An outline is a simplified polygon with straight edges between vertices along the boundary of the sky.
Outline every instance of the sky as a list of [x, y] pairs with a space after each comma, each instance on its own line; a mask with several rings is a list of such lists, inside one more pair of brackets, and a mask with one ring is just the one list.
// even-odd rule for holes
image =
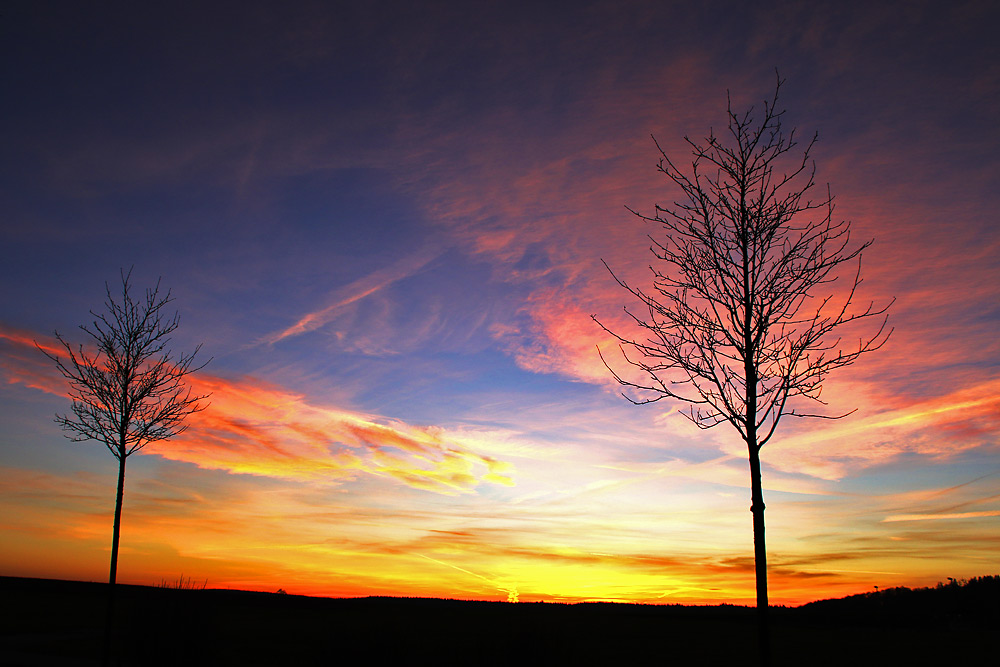
[[561, 602], [592, 600], [698, 604], [754, 602], [753, 547], [746, 448], [731, 427], [699, 431], [668, 400], [640, 407], [628, 403], [596, 353], [616, 349], [590, 315], [619, 326], [631, 301], [601, 263], [636, 285], [649, 285], [649, 237], [659, 231], [624, 208], [650, 213], [678, 196], [657, 168], [656, 142], [683, 163], [690, 156], [684, 141], [725, 127], [727, 93], [735, 109], [760, 108], [781, 73], [783, 122], [803, 139], [819, 133], [813, 155], [821, 188], [828, 183], [855, 241], [875, 239], [863, 255], [860, 303], [892, 304], [888, 344], [827, 378], [822, 396], [843, 420], [784, 420], [762, 452], [771, 602], [783, 604], [996, 573], [1000, 554], [1000, 157], [1000, 49], [993, 38], [999, 12], [992, 2], [616, 2], [564, 3], [353, 2], [123, 3], [11, 2], [0, 13], [0, 212], [0, 574], [100, 581], [107, 578], [118, 464], [101, 443], [68, 441], [52, 417], [70, 410], [66, 384], [35, 346], [53, 346], [55, 330], [75, 344], [124, 268], [140, 291], [161, 279], [181, 319], [171, 347], [212, 361], [190, 381], [211, 403], [177, 439], [152, 444], [128, 459], [118, 581], [145, 584], [188, 578], [216, 587], [334, 596], [386, 595]]

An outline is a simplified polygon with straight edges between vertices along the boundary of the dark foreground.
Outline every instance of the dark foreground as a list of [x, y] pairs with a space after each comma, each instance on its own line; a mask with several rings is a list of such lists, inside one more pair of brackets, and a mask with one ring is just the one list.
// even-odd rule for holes
[[[355, 664], [458, 665], [538, 664], [559, 665], [756, 665], [755, 610], [729, 606], [713, 607], [475, 602], [420, 599], [374, 598], [346, 600], [221, 590], [185, 590], [118, 585], [114, 665], [351, 665]], [[968, 595], [973, 583], [912, 591], [902, 589], [791, 608], [772, 608], [774, 665], [939, 665], [978, 664], [997, 653], [998, 579], [989, 577], [983, 588]], [[100, 665], [106, 605], [106, 584], [0, 577], [0, 665]]]

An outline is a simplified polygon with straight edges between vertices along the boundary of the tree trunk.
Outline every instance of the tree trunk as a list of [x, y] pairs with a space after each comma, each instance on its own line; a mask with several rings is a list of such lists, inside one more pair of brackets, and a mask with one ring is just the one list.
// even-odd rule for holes
[[121, 518], [123, 499], [126, 457], [122, 451], [119, 458], [119, 471], [115, 513], [113, 529], [113, 537], [109, 581], [106, 621], [103, 654], [103, 665], [107, 666], [111, 664], [111, 652], [116, 580]]
[[126, 458], [122, 452], [120, 460], [116, 504], [113, 529], [113, 538], [110, 569], [109, 583], [112, 587], [116, 582], [116, 578], [119, 544], [121, 515], [123, 500], [123, 496]]
[[747, 193], [745, 183], [741, 183], [740, 202], [740, 220], [743, 224], [743, 235], [740, 240], [742, 251], [743, 320], [742, 325], [743, 359], [746, 382], [745, 391], [745, 440], [748, 450], [751, 479], [751, 510], [753, 518], [755, 569], [758, 624], [758, 641], [760, 665], [766, 667], [770, 665], [770, 637], [768, 620], [767, 565], [765, 539], [764, 505], [762, 489], [760, 460], [757, 429], [758, 369], [755, 361], [758, 341], [752, 316], [755, 311], [754, 299], [756, 291], [755, 272], [750, 269], [754, 253], [750, 251], [751, 240], [749, 234], [750, 224], [749, 215], [745, 204]]
[[770, 640], [768, 606], [767, 573], [767, 563], [765, 537], [764, 504], [762, 490], [759, 452], [755, 445], [751, 445], [749, 456], [751, 479], [751, 486], [754, 544], [757, 608], [758, 612], [758, 639], [760, 664], [764, 667], [770, 664]]

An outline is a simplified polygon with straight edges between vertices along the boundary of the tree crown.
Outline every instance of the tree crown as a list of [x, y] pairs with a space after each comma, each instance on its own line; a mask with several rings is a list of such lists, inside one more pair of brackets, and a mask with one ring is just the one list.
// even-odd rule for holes
[[[837, 418], [799, 410], [792, 399], [803, 397], [819, 403], [823, 379], [833, 370], [853, 363], [859, 356], [882, 346], [891, 332], [885, 316], [874, 335], [859, 338], [856, 346], [845, 347], [833, 331], [858, 320], [885, 315], [889, 307], [855, 307], [855, 296], [861, 280], [861, 254], [873, 241], [851, 246], [850, 222], [834, 220], [834, 201], [829, 188], [815, 200], [815, 165], [810, 155], [818, 136], [814, 135], [797, 156], [795, 131], [784, 134], [781, 124], [783, 112], [776, 109], [782, 82], [779, 78], [772, 100], [765, 101], [759, 119], [752, 108], [740, 114], [727, 104], [728, 128], [722, 138], [711, 132], [701, 144], [685, 137], [693, 156], [688, 169], [683, 171], [653, 139], [660, 156], [657, 167], [680, 192], [681, 198], [668, 207], [657, 205], [651, 217], [626, 208], [640, 219], [661, 225], [663, 237], [649, 236], [657, 263], [651, 266], [652, 290], [632, 287], [608, 269], [616, 281], [639, 300], [643, 312], [624, 311], [645, 337], [627, 338], [597, 323], [618, 340], [623, 357], [646, 381], [626, 380], [601, 358], [619, 383], [644, 392], [638, 398], [622, 394], [636, 404], [671, 398], [690, 404], [685, 416], [703, 429], [728, 421], [750, 445], [759, 448], [771, 437], [781, 416]], [[845, 297], [816, 296], [817, 288], [837, 281], [840, 266], [854, 260], [858, 263]]]
[[56, 419], [73, 441], [96, 440], [104, 443], [116, 458], [123, 459], [151, 442], [171, 438], [187, 429], [184, 419], [208, 406], [202, 402], [209, 394], [194, 395], [184, 381], [184, 377], [202, 368], [211, 360], [197, 366], [193, 365], [200, 345], [191, 354], [175, 356], [169, 348], [170, 336], [179, 324], [179, 314], [168, 315], [163, 311], [173, 299], [170, 291], [161, 296], [159, 282], [140, 300], [135, 300], [130, 292], [131, 271], [121, 273], [121, 293], [116, 297], [106, 282], [105, 313], [90, 312], [94, 319], [91, 324], [78, 327], [90, 337], [90, 350], [81, 343], [75, 348], [56, 331], [55, 336], [65, 349], [67, 358], [52, 354], [39, 346], [40, 350], [54, 361], [61, 374], [69, 381], [72, 415], [56, 415]]

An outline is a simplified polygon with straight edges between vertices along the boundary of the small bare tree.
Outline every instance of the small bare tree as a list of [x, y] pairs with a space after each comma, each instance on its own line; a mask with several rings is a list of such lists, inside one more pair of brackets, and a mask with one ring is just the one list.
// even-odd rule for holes
[[105, 314], [90, 313], [97, 319], [79, 328], [91, 338], [89, 351], [82, 343], [75, 348], [56, 331], [55, 335], [67, 352], [66, 360], [35, 345], [54, 362], [61, 374], [69, 381], [72, 415], [56, 415], [56, 420], [74, 441], [96, 440], [103, 443], [119, 462], [119, 469], [109, 581], [113, 587], [116, 577], [126, 459], [149, 443], [170, 438], [186, 430], [184, 419], [207, 406], [199, 403], [209, 395], [194, 395], [184, 382], [184, 377], [207, 365], [193, 366], [200, 345], [190, 354], [174, 358], [168, 347], [171, 333], [180, 325], [178, 313], [169, 318], [162, 310], [173, 300], [170, 291], [161, 296], [159, 281], [155, 287], [146, 291], [144, 300], [135, 301], [130, 293], [130, 274], [122, 271], [120, 301], [106, 282]]
[[[810, 156], [817, 135], [796, 155], [795, 131], [783, 134], [777, 103], [782, 81], [779, 77], [772, 100], [765, 102], [759, 120], [752, 109], [738, 114], [728, 103], [728, 132], [720, 138], [711, 131], [703, 144], [685, 138], [693, 154], [689, 171], [682, 171], [653, 139], [661, 156], [657, 167], [683, 195], [669, 207], [656, 206], [652, 217], [627, 209], [643, 220], [659, 224], [666, 233], [660, 240], [650, 235], [652, 253], [657, 259], [650, 292], [629, 285], [608, 268], [617, 282], [641, 302], [642, 315], [624, 309], [642, 335], [631, 339], [601, 326], [618, 340], [625, 361], [640, 372], [626, 379], [601, 358], [619, 383], [641, 392], [625, 398], [638, 405], [668, 398], [689, 404], [685, 416], [703, 430], [728, 422], [748, 446], [761, 657], [764, 664], [769, 661], [767, 576], [760, 449], [771, 439], [782, 416], [843, 418], [801, 410], [802, 399], [821, 404], [821, 384], [829, 373], [884, 345], [892, 329], [886, 329], [888, 307], [855, 307], [855, 294], [861, 282], [861, 254], [873, 241], [850, 247], [850, 222], [834, 220], [834, 203], [829, 188], [817, 200], [809, 199], [815, 187], [815, 165]], [[833, 331], [857, 320], [883, 316], [875, 334], [858, 339], [856, 346], [845, 347]], [[857, 259], [850, 286], [840, 299], [816, 295], [816, 290], [837, 280], [838, 267]]]

